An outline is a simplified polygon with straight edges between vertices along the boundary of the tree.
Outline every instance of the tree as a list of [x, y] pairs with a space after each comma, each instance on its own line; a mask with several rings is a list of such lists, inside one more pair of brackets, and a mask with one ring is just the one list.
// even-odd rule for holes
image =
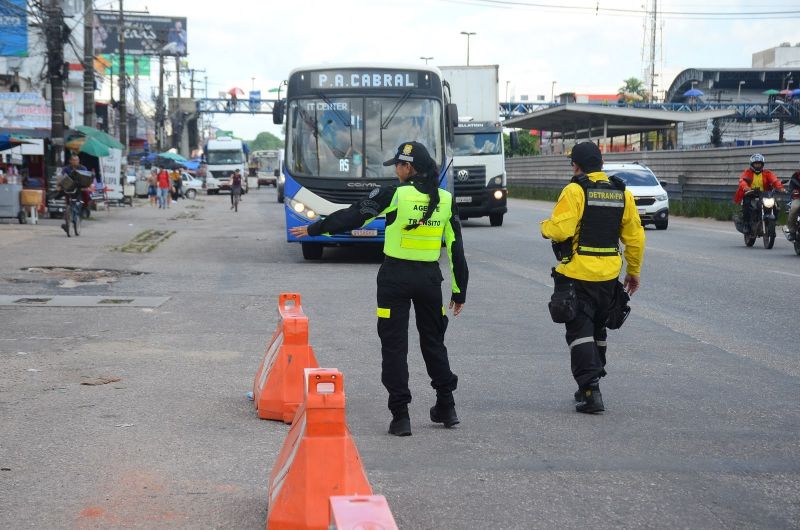
[[510, 135], [505, 133], [503, 134], [503, 138], [505, 150], [505, 156], [508, 158], [515, 156], [534, 156], [539, 154], [539, 149], [540, 137], [538, 136], [529, 134], [529, 131], [521, 130], [518, 134], [519, 145], [514, 149], [511, 148], [510, 139]]
[[647, 93], [643, 83], [639, 78], [632, 77], [624, 80], [624, 85], [618, 89], [618, 94], [624, 96], [631, 94], [635, 94], [644, 98]]
[[251, 152], [258, 150], [274, 150], [283, 148], [283, 141], [274, 135], [268, 132], [260, 132], [254, 140], [248, 142], [249, 147]]

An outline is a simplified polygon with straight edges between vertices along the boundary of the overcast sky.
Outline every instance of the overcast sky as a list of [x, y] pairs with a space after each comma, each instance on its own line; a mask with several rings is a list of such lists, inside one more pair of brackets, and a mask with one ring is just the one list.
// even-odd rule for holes
[[[287, 2], [252, 0], [217, 2], [191, 0], [150, 1], [124, 0], [126, 10], [148, 9], [152, 15], [187, 16], [189, 66], [207, 71], [211, 96], [235, 86], [249, 90], [253, 84], [265, 94], [287, 76], [292, 67], [327, 62], [364, 61], [422, 63], [421, 56], [432, 56], [431, 65], [466, 64], [466, 38], [460, 31], [477, 32], [470, 39], [470, 64], [500, 64], [500, 99], [518, 99], [523, 94], [534, 100], [539, 93], [550, 99], [552, 81], [556, 81], [555, 93], [570, 91], [580, 93], [615, 93], [625, 78], [643, 76], [644, 4], [652, 5], [652, 0], [520, 0], [505, 2], [486, 0], [298, 0]], [[659, 22], [657, 70], [662, 73], [661, 91], [667, 88], [679, 71], [691, 67], [751, 67], [751, 53], [785, 42], [800, 43], [800, 19], [781, 16], [760, 20], [744, 17], [732, 20], [664, 15]], [[659, 0], [659, 12], [707, 12], [800, 11], [798, 0]], [[249, 140], [262, 130], [278, 133], [268, 114], [259, 117], [215, 115], [214, 124]], [[97, 8], [117, 7], [117, 1], [95, 0]], [[602, 9], [630, 9], [640, 13], [593, 11], [598, 6]], [[534, 3], [592, 10], [531, 7]]]

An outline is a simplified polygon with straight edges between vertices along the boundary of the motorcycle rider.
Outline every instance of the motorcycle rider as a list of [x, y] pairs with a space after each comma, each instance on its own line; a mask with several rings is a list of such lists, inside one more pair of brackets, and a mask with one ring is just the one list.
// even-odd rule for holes
[[797, 236], [797, 218], [800, 211], [800, 170], [793, 172], [789, 182], [789, 192], [791, 195], [791, 207], [788, 215], [787, 226], [788, 230], [787, 237], [790, 241], [794, 241]]
[[761, 191], [771, 191], [775, 189], [785, 192], [782, 184], [775, 174], [769, 170], [765, 168], [765, 159], [763, 155], [759, 153], [755, 153], [750, 158], [750, 167], [745, 170], [740, 176], [739, 185], [734, 197], [734, 203], [742, 205], [742, 219], [747, 227], [750, 223], [750, 210], [748, 201], [743, 200], [746, 194], [752, 190]]

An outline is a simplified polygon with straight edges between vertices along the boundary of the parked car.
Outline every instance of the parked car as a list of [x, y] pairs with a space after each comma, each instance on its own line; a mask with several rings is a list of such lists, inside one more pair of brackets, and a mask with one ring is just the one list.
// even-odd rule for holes
[[661, 183], [647, 166], [636, 162], [630, 163], [604, 163], [603, 171], [609, 176], [614, 175], [625, 181], [626, 189], [630, 190], [636, 201], [637, 208], [643, 225], [654, 224], [657, 230], [667, 230], [669, 217], [669, 205], [668, 194]]
[[182, 189], [184, 196], [188, 199], [195, 199], [197, 195], [203, 191], [203, 181], [186, 172], [181, 172], [182, 184]]

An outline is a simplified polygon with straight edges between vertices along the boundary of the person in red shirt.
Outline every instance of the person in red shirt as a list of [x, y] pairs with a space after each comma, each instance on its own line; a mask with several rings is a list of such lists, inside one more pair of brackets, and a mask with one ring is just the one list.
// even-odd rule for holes
[[798, 213], [800, 213], [800, 169], [792, 174], [789, 183], [789, 191], [791, 195], [791, 204], [787, 222], [788, 236], [789, 241], [794, 241], [797, 236], [797, 221]]
[[734, 203], [742, 205], [742, 218], [745, 223], [749, 224], [749, 214], [748, 201], [744, 200], [746, 194], [751, 190], [764, 191], [771, 191], [777, 189], [778, 191], [785, 192], [782, 184], [775, 174], [769, 170], [765, 168], [765, 157], [757, 152], [750, 157], [750, 167], [740, 175], [739, 186], [734, 196]]
[[169, 208], [169, 200], [170, 178], [168, 171], [162, 167], [157, 176], [159, 208]]

